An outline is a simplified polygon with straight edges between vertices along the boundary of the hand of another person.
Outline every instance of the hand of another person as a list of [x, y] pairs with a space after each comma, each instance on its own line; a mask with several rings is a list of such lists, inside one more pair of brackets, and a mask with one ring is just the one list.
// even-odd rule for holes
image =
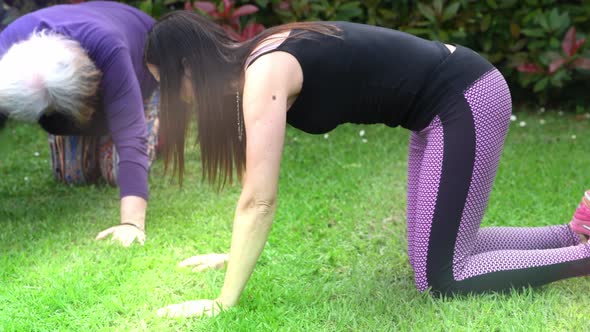
[[194, 266], [193, 270], [198, 272], [203, 271], [209, 269], [222, 269], [225, 265], [225, 264], [229, 259], [229, 254], [225, 254], [209, 253], [211, 254], [200, 255], [191, 257], [180, 262], [179, 265], [181, 267], [187, 267]]
[[178, 304], [174, 304], [158, 309], [157, 312], [158, 316], [171, 318], [184, 317], [198, 317], [207, 316], [212, 317], [227, 309], [219, 300], [208, 300], [204, 299], [202, 300], [189, 301]]
[[142, 246], [145, 243], [146, 235], [144, 230], [138, 226], [130, 224], [121, 224], [109, 228], [101, 232], [96, 236], [96, 240], [100, 240], [104, 239], [110, 235], [112, 235], [112, 241], [116, 241], [125, 247], [129, 247], [136, 239]]

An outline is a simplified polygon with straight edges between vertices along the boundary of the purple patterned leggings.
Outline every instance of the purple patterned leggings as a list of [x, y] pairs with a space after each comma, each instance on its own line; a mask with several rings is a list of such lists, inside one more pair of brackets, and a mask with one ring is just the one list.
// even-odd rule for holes
[[503, 76], [494, 68], [487, 72], [463, 92], [462, 98], [457, 98], [452, 110], [440, 112], [426, 128], [418, 132], [412, 132], [409, 149], [408, 186], [408, 247], [410, 262], [414, 270], [416, 287], [423, 292], [430, 286], [433, 293], [444, 294], [460, 294], [499, 291], [527, 286], [534, 286], [570, 277], [590, 274], [590, 249], [588, 245], [580, 244], [578, 238], [567, 225], [531, 228], [496, 227], [480, 228], [498, 165], [511, 114], [511, 101], [509, 91]]

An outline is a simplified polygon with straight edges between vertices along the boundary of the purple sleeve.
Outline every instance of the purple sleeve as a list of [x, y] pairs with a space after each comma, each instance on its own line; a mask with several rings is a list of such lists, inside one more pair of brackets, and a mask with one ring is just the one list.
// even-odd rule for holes
[[141, 197], [147, 200], [149, 195], [148, 186], [147, 129], [145, 119], [144, 108], [140, 85], [136, 76], [128, 50], [124, 47], [114, 52], [110, 62], [103, 74], [101, 85], [102, 91], [103, 103], [107, 116], [110, 132], [119, 156], [118, 170], [118, 178], [121, 198], [132, 195]]

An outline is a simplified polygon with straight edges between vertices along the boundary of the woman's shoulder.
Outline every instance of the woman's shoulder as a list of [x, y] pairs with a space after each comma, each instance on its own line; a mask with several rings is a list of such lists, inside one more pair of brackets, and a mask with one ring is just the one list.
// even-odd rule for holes
[[245, 86], [255, 87], [256, 90], [261, 89], [265, 90], [270, 89], [277, 91], [281, 90], [286, 92], [288, 96], [297, 95], [301, 89], [303, 81], [303, 71], [298, 61], [292, 54], [285, 52], [272, 52], [260, 57], [252, 65], [247, 68], [244, 82]]

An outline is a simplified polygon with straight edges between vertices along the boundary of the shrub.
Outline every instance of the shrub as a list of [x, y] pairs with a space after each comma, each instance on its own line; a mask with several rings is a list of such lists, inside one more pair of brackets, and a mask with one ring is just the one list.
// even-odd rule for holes
[[[372, 0], [350, 2], [318, 0], [257, 0], [256, 4], [268, 10], [259, 12], [273, 18], [260, 17], [259, 20], [275, 24], [299, 20], [346, 20], [383, 26], [393, 28], [426, 38], [464, 45], [481, 54], [501, 70], [509, 82], [515, 101], [548, 104], [566, 104], [570, 107], [588, 104], [590, 98], [587, 93], [589, 86], [587, 61], [581, 59], [589, 58], [587, 43], [583, 42], [590, 27], [590, 3], [586, 1], [530, 0], [436, 0], [414, 1]], [[581, 42], [574, 55], [563, 51], [562, 45], [573, 36], [566, 35], [566, 31], [577, 31], [576, 36]], [[535, 63], [543, 71], [531, 72], [516, 69]], [[556, 70], [550, 70], [550, 64], [563, 64]]]
[[[513, 91], [513, 99], [517, 102], [539, 103], [579, 109], [590, 102], [590, 64], [590, 50], [585, 40], [590, 27], [590, 2], [586, 0], [486, 0], [371, 0], [357, 1], [335, 0], [266, 0], [244, 1], [214, 0], [207, 2], [176, 0], [141, 0], [125, 2], [138, 7], [156, 18], [170, 10], [183, 8], [203, 13], [218, 21], [236, 39], [241, 40], [251, 37], [262, 30], [264, 26], [271, 26], [294, 21], [327, 20], [340, 20], [371, 24], [397, 29], [426, 38], [464, 45], [483, 55], [499, 69], [507, 79]], [[59, 2], [38, 0], [33, 1], [11, 0], [14, 4], [34, 3], [38, 6]]]

